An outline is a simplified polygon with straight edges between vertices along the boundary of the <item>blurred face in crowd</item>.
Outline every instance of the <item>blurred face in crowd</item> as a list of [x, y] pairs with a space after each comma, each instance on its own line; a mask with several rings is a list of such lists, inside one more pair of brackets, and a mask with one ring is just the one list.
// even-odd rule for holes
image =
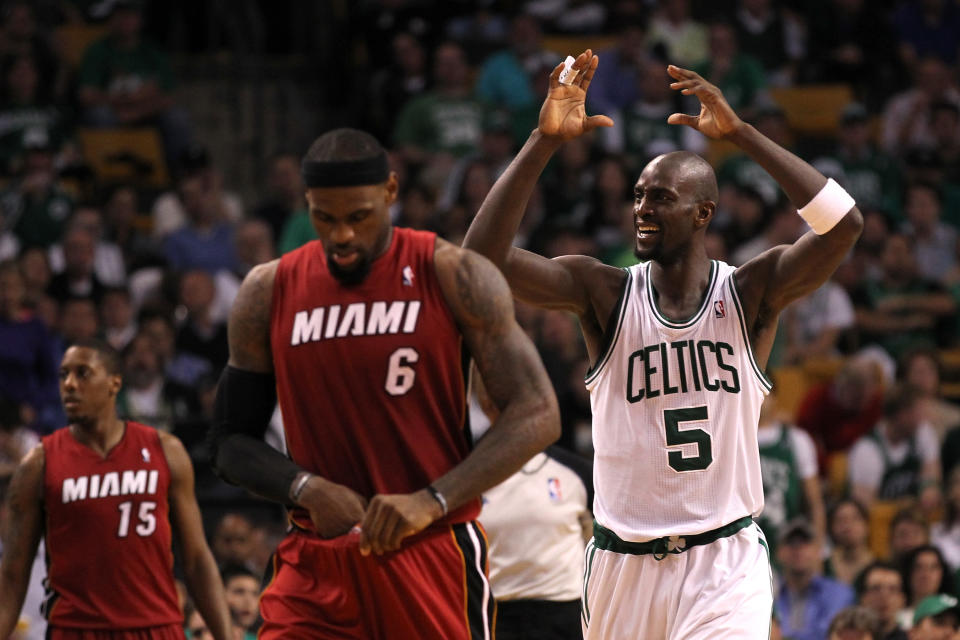
[[954, 640], [956, 636], [954, 634], [957, 628], [957, 614], [952, 612], [946, 612], [939, 615], [924, 618], [909, 631], [909, 640]]
[[212, 278], [206, 271], [195, 270], [185, 273], [181, 280], [180, 287], [180, 301], [184, 306], [190, 316], [195, 317], [205, 316], [215, 297], [215, 286]]
[[60, 332], [67, 343], [81, 340], [94, 338], [99, 330], [99, 321], [96, 306], [91, 299], [68, 299], [62, 304], [60, 320]]
[[723, 58], [732, 58], [737, 53], [737, 43], [736, 36], [733, 30], [729, 25], [723, 24], [712, 24], [709, 29], [709, 46], [712, 57]]
[[14, 102], [30, 102], [36, 95], [39, 81], [39, 77], [35, 62], [30, 57], [22, 56], [12, 64], [7, 74], [6, 81], [9, 94]]
[[426, 56], [423, 48], [414, 36], [406, 32], [402, 32], [395, 35], [392, 43], [393, 53], [395, 62], [403, 71], [407, 76], [414, 76], [422, 74], [424, 72]]
[[908, 238], [902, 234], [893, 234], [887, 237], [881, 257], [881, 263], [887, 277], [899, 281], [911, 278], [915, 272], [915, 261], [912, 244]]
[[42, 249], [38, 247], [33, 247], [22, 252], [19, 261], [20, 270], [23, 276], [24, 284], [27, 290], [42, 291], [46, 290], [51, 278], [51, 270], [46, 252]]
[[69, 231], [63, 241], [63, 250], [65, 271], [73, 277], [88, 277], [93, 273], [95, 257], [95, 241], [92, 235], [83, 229], [75, 228]]
[[109, 26], [112, 34], [122, 41], [126, 42], [137, 39], [142, 25], [142, 17], [140, 12], [133, 8], [127, 7], [117, 8], [110, 19]]
[[469, 68], [463, 52], [458, 46], [450, 43], [439, 46], [435, 52], [434, 77], [438, 87], [449, 89], [462, 89], [468, 81]]
[[101, 304], [101, 315], [104, 328], [109, 329], [121, 329], [127, 327], [130, 323], [132, 319], [132, 308], [129, 297], [125, 292], [119, 291], [108, 291], [103, 297]]
[[916, 185], [908, 189], [905, 204], [905, 211], [911, 224], [920, 233], [931, 233], [940, 218], [941, 206], [938, 196], [935, 191], [925, 186]]
[[906, 605], [901, 576], [899, 572], [894, 570], [880, 567], [871, 570], [865, 579], [861, 603], [874, 611], [880, 619], [885, 629], [895, 622], [897, 613]]
[[901, 408], [894, 414], [887, 418], [887, 436], [892, 440], [897, 441], [912, 438], [915, 434], [919, 425], [923, 418], [922, 411], [922, 405], [918, 397], [907, 406]]
[[323, 246], [331, 274], [344, 284], [357, 284], [365, 278], [372, 262], [388, 248], [391, 232], [390, 207], [397, 199], [398, 186], [395, 174], [391, 174], [384, 184], [341, 187], [310, 188], [306, 191], [312, 223]]
[[869, 531], [867, 522], [863, 517], [859, 509], [852, 502], [844, 502], [837, 506], [834, 510], [830, 528], [830, 534], [832, 539], [838, 546], [850, 548], [859, 547], [866, 543]]
[[133, 188], [126, 187], [115, 190], [105, 208], [106, 216], [111, 226], [115, 228], [126, 228], [133, 224], [137, 211], [137, 196], [136, 192]]
[[814, 540], [802, 535], [797, 535], [788, 538], [779, 545], [777, 551], [785, 577], [789, 576], [795, 580], [802, 580], [812, 578], [820, 562], [819, 547]]
[[7, 15], [3, 24], [5, 31], [4, 35], [12, 39], [22, 41], [30, 38], [36, 33], [36, 24], [33, 12], [28, 2], [16, 2], [7, 7]]
[[934, 595], [938, 592], [944, 573], [944, 568], [936, 554], [932, 551], [923, 551], [916, 556], [910, 570], [909, 577], [913, 601], [915, 603], [930, 595]]
[[927, 530], [921, 523], [911, 520], [901, 520], [894, 525], [891, 531], [891, 541], [890, 539], [891, 550], [894, 557], [900, 557], [911, 550], [924, 545], [928, 542], [929, 538]]
[[161, 362], [148, 337], [141, 333], [136, 336], [128, 346], [124, 361], [124, 377], [130, 387], [136, 389], [146, 389], [161, 379], [162, 367]]
[[938, 365], [932, 354], [922, 352], [913, 355], [906, 364], [904, 377], [906, 382], [919, 391], [926, 397], [935, 397], [939, 394], [940, 378]]
[[219, 562], [224, 563], [246, 564], [250, 559], [254, 550], [255, 541], [252, 523], [244, 516], [237, 514], [227, 514], [221, 521], [216, 530], [213, 540], [212, 549]]
[[275, 158], [271, 165], [269, 177], [269, 186], [272, 191], [284, 199], [297, 200], [302, 197], [304, 188], [300, 174], [299, 160], [291, 155], [283, 155]]
[[194, 610], [188, 619], [186, 625], [186, 633], [188, 640], [213, 640], [214, 636], [199, 613]]
[[173, 328], [169, 322], [160, 317], [151, 317], [143, 321], [140, 328], [140, 332], [148, 338], [150, 345], [162, 360], [167, 361], [173, 357], [175, 341], [175, 333]]
[[227, 602], [235, 623], [247, 630], [256, 623], [258, 613], [258, 601], [260, 593], [259, 584], [257, 580], [251, 576], [243, 575], [236, 575], [229, 579], [224, 585]]
[[25, 292], [23, 280], [19, 270], [14, 262], [0, 268], [0, 316], [9, 320], [14, 319], [16, 315], [21, 309]]
[[535, 53], [539, 49], [541, 40], [541, 33], [539, 24], [536, 18], [527, 14], [521, 14], [512, 21], [510, 39], [512, 48], [521, 57]]
[[274, 246], [271, 228], [261, 220], [252, 219], [244, 221], [236, 228], [235, 237], [237, 256], [241, 263], [253, 266], [271, 260], [275, 257]]
[[644, 102], [654, 104], [660, 103], [671, 99], [673, 92], [670, 88], [671, 79], [666, 70], [666, 66], [659, 61], [649, 60], [642, 67], [639, 73], [638, 82], [640, 93]]

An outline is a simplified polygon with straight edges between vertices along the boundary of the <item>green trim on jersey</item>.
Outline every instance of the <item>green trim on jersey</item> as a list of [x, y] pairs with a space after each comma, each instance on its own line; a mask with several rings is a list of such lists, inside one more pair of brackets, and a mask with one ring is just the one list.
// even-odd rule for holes
[[618, 300], [616, 308], [618, 317], [615, 330], [606, 335], [607, 343], [603, 345], [600, 356], [597, 361], [597, 363], [586, 372], [584, 380], [586, 385], [591, 384], [597, 377], [611, 356], [620, 334], [622, 326], [633, 281], [633, 274], [629, 268], [625, 268], [626, 276], [625, 286]]
[[585, 552], [585, 564], [582, 593], [581, 608], [581, 616], [585, 626], [589, 626], [590, 616], [588, 598], [588, 586], [592, 571], [592, 566], [596, 551], [595, 541], [591, 539], [588, 543]]
[[717, 260], [711, 260], [711, 265], [709, 277], [709, 284], [705, 292], [699, 309], [688, 319], [678, 322], [671, 321], [664, 316], [659, 307], [653, 294], [654, 290], [653, 284], [650, 275], [650, 268], [652, 261], [647, 263], [645, 276], [647, 296], [654, 314], [657, 320], [669, 328], [677, 329], [689, 327], [698, 321], [704, 314], [708, 306], [716, 285], [718, 271]]
[[728, 281], [731, 294], [733, 298], [739, 321], [741, 331], [747, 351], [753, 370], [765, 391], [766, 394], [773, 388], [773, 384], [760, 367], [756, 361], [747, 329], [745, 315], [743, 311], [737, 286], [734, 271], [730, 275]]

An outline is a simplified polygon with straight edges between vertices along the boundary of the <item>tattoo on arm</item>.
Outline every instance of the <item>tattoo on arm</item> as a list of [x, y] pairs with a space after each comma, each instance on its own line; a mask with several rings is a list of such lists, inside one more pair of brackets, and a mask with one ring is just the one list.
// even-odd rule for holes
[[11, 632], [25, 595], [30, 572], [42, 532], [43, 520], [42, 514], [43, 508], [44, 454], [42, 445], [37, 445], [23, 460], [14, 474], [8, 489], [7, 498], [8, 514], [3, 525], [2, 538], [4, 545], [3, 554], [0, 560], [0, 637]]
[[242, 369], [259, 372], [272, 372], [272, 361], [270, 351], [270, 314], [274, 281], [278, 260], [256, 266], [246, 277], [231, 310], [228, 326], [228, 336], [230, 355], [229, 364]]

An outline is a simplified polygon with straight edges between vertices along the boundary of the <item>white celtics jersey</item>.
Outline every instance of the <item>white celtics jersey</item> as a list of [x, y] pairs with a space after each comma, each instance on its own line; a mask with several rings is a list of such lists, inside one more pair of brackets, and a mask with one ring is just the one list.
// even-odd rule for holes
[[771, 385], [754, 361], [733, 276], [735, 267], [712, 260], [709, 283], [700, 309], [686, 321], [670, 321], [659, 312], [650, 278], [650, 262], [629, 267], [626, 287], [617, 312], [617, 324], [608, 337], [609, 344], [585, 379], [591, 398], [595, 455], [594, 478], [595, 490], [594, 517], [623, 540], [639, 542], [670, 535], [690, 535], [712, 530], [748, 515], [757, 516], [764, 506], [757, 436], [760, 407]]

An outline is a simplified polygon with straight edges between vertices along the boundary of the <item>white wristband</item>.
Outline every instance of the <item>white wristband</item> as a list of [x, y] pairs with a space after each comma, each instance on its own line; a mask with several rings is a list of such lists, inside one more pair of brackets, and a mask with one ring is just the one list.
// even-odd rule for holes
[[798, 214], [805, 220], [816, 234], [823, 235], [829, 231], [856, 205], [855, 200], [839, 185], [831, 177], [817, 195], [805, 206], [798, 210]]

